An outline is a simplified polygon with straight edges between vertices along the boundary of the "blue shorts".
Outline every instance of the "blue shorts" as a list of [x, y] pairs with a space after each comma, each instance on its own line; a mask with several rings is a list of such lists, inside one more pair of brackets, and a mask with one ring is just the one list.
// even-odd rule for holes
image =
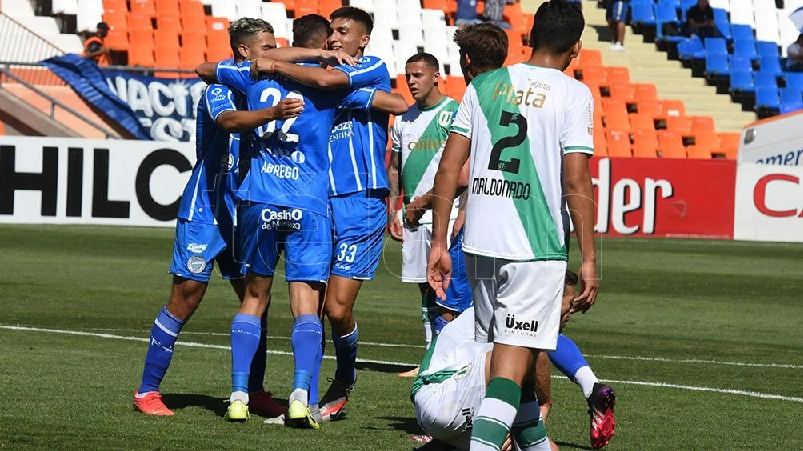
[[285, 277], [287, 281], [326, 282], [329, 277], [332, 254], [331, 221], [328, 217], [296, 208], [274, 206], [266, 204], [243, 204], [239, 227], [242, 245], [243, 273], [252, 273], [265, 277], [273, 277], [281, 253], [284, 252], [285, 262]]
[[446, 300], [436, 299], [437, 304], [458, 314], [462, 313], [472, 305], [472, 292], [467, 276], [465, 256], [462, 250], [464, 232], [464, 228], [461, 228], [456, 237], [452, 242], [450, 246], [449, 251], [452, 263], [452, 272], [449, 287], [445, 290]]
[[380, 260], [384, 238], [384, 233], [387, 223], [386, 194], [382, 191], [364, 191], [330, 198], [330, 206], [333, 218], [334, 244], [333, 249], [334, 255], [331, 274], [350, 279], [369, 280], [373, 279]]
[[192, 222], [178, 218], [174, 243], [173, 259], [169, 273], [187, 279], [208, 283], [216, 261], [220, 272], [224, 279], [234, 279], [241, 278], [240, 266], [234, 257], [234, 232], [232, 226], [218, 225]]
[[608, 6], [606, 14], [606, 19], [610, 22], [626, 22], [628, 9], [628, 4], [624, 1], [611, 1]]

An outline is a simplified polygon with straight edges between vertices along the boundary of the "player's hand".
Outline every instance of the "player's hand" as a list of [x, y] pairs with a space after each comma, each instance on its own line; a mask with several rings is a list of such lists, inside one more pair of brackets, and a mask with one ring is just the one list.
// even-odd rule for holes
[[347, 65], [352, 66], [356, 65], [356, 59], [339, 49], [337, 50], [322, 50], [321, 57], [322, 61], [332, 66], [341, 65]]
[[418, 197], [410, 202], [405, 208], [404, 213], [404, 220], [406, 224], [412, 227], [417, 227], [421, 218], [428, 208], [424, 206], [422, 201], [422, 197]]
[[260, 79], [260, 73], [264, 73], [270, 71], [271, 67], [275, 65], [276, 61], [271, 59], [265, 58], [257, 58], [251, 61], [251, 69], [250, 73], [251, 79], [255, 81]]
[[449, 287], [452, 270], [452, 264], [448, 249], [445, 244], [434, 239], [431, 244], [431, 249], [427, 266], [427, 276], [428, 282], [438, 298], [445, 301], [446, 299], [445, 290]]
[[276, 119], [282, 120], [298, 116], [302, 112], [304, 108], [304, 104], [303, 99], [295, 98], [284, 98], [276, 105], [277, 111], [277, 115]]
[[388, 217], [388, 230], [391, 238], [398, 242], [403, 242], [403, 227], [401, 221], [400, 215], [396, 212], [391, 212]]
[[584, 314], [595, 302], [599, 289], [599, 279], [596, 272], [595, 262], [583, 262], [579, 272], [579, 276], [582, 284], [582, 292], [573, 300], [572, 307], [573, 312], [579, 311]]
[[512, 439], [510, 434], [508, 434], [501, 448], [501, 451], [514, 451]]

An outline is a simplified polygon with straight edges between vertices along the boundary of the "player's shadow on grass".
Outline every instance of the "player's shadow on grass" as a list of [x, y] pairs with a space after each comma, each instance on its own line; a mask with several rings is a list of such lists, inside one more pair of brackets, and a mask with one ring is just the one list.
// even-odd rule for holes
[[424, 434], [421, 428], [418, 424], [416, 418], [412, 417], [380, 417], [380, 419], [389, 421], [387, 426], [395, 430], [409, 434]]
[[359, 370], [368, 370], [386, 373], [397, 373], [410, 370], [415, 367], [410, 365], [390, 363], [382, 363], [366, 362], [356, 361], [356, 368]]
[[161, 396], [166, 406], [172, 410], [180, 410], [189, 407], [201, 407], [209, 411], [213, 412], [218, 416], [222, 417], [226, 412], [228, 404], [224, 398], [216, 397], [200, 394], [165, 394]]
[[595, 449], [591, 447], [586, 445], [581, 445], [574, 443], [555, 441], [556, 444], [563, 449], [564, 447], [567, 448], [586, 450], [593, 450]]

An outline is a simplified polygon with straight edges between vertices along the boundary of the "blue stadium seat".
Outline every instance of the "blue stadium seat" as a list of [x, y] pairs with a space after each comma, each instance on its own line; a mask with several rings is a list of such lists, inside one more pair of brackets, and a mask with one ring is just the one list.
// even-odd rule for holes
[[748, 57], [752, 60], [758, 60], [760, 59], [755, 47], [755, 41], [751, 39], [750, 40], [740, 39], [733, 39], [733, 54]]
[[731, 31], [733, 41], [740, 40], [755, 40], [753, 29], [749, 25], [741, 24], [731, 24]]
[[736, 71], [732, 69], [730, 75], [730, 90], [731, 94], [744, 93], [755, 93], [755, 87], [752, 72]]
[[798, 103], [803, 103], [803, 88], [790, 87], [780, 89], [780, 100], [782, 104], [785, 103], [789, 104]]
[[772, 56], [776, 58], [780, 57], [779, 49], [777, 43], [769, 41], [756, 41], [756, 50], [759, 55], [764, 56]]
[[748, 72], [753, 70], [751, 59], [747, 57], [740, 55], [730, 55], [730, 63], [731, 71], [736, 72]]
[[796, 88], [803, 90], [803, 73], [791, 72], [785, 72], [784, 75], [785, 75], [786, 85], [787, 88], [791, 87]]
[[702, 41], [697, 37], [691, 37], [693, 38], [688, 38], [678, 43], [677, 49], [679, 58], [683, 61], [689, 62], [695, 59], [704, 59], [706, 53]]
[[765, 88], [769, 88], [778, 89], [778, 85], [777, 81], [776, 74], [769, 72], [762, 71], [754, 72], [754, 84], [757, 89]]
[[781, 75], [782, 71], [779, 57], [775, 56], [761, 55], [760, 70], [766, 72], [772, 72], [777, 76]]
[[727, 45], [725, 39], [721, 38], [705, 38], [704, 45], [706, 53], [711, 54], [717, 53], [722, 54], [728, 54]]
[[793, 112], [803, 110], [803, 102], [787, 103], [781, 102], [780, 107], [780, 111], [779, 109], [780, 114], [784, 114]]
[[756, 111], [763, 110], [769, 113], [779, 112], [780, 108], [780, 102], [777, 88], [757, 88], [756, 91], [755, 107]]
[[656, 6], [655, 13], [655, 19], [659, 24], [664, 23], [669, 23], [680, 24], [677, 14], [677, 12], [673, 4], [664, 2], [665, 1], [659, 1]]
[[631, 24], [635, 26], [637, 25], [646, 26], [655, 26], [656, 22], [655, 11], [655, 6], [653, 2], [645, 3], [631, 3], [630, 5], [631, 11]]
[[714, 14], [715, 27], [716, 27], [722, 37], [728, 40], [732, 40], [731, 29], [731, 25], [729, 20], [727, 11], [723, 9], [717, 8], [713, 8]]
[[698, 3], [698, 0], [681, 0], [681, 18], [684, 23], [686, 22], [686, 13], [689, 9], [690, 8]]
[[705, 75], [707, 79], [713, 76], [727, 76], [730, 72], [730, 68], [728, 55], [714, 54], [706, 54], [705, 61]]

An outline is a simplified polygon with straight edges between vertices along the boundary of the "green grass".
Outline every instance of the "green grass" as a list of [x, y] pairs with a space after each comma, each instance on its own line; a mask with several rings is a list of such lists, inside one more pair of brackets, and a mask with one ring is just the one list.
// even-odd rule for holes
[[[199, 311], [185, 328], [163, 387], [166, 402], [178, 412], [172, 418], [151, 418], [134, 412], [129, 404], [140, 377], [150, 324], [169, 295], [170, 279], [166, 272], [171, 257], [173, 231], [165, 229], [57, 226], [0, 226], [0, 326], [29, 326], [49, 331], [0, 329], [0, 449], [218, 449], [225, 448], [279, 450], [411, 450], [410, 434], [419, 433], [409, 396], [410, 381], [397, 378], [396, 373], [405, 368], [391, 364], [360, 363], [360, 382], [351, 400], [348, 420], [325, 424], [321, 431], [292, 430], [263, 424], [257, 416], [246, 424], [229, 424], [221, 419], [229, 389], [230, 356], [227, 349], [229, 324], [238, 304], [228, 285], [215, 278]], [[566, 331], [581, 347], [598, 376], [611, 381], [617, 392], [617, 431], [609, 450], [803, 450], [803, 436], [797, 426], [803, 422], [803, 303], [799, 302], [803, 284], [803, 245], [683, 240], [606, 239], [600, 242], [601, 294], [591, 313], [573, 317]], [[361, 328], [360, 358], [377, 361], [416, 363], [423, 353], [417, 287], [399, 282], [400, 251], [397, 244], [387, 241], [385, 261], [375, 281], [365, 284], [354, 312]], [[555, 404], [548, 425], [549, 434], [565, 449], [588, 449], [588, 420], [584, 401], [576, 385], [557, 377], [553, 381]], [[288, 336], [291, 320], [285, 284], [276, 284], [271, 312], [269, 349], [284, 353], [268, 355], [266, 386], [284, 400], [290, 390], [293, 369]], [[333, 360], [324, 360], [323, 376], [333, 374]], [[746, 393], [779, 395], [787, 399], [762, 399]], [[182, 347], [182, 341], [218, 347]], [[50, 331], [55, 330], [88, 332], [79, 336]], [[693, 387], [708, 387], [714, 391], [694, 391]], [[369, 343], [393, 343], [393, 348]]]

